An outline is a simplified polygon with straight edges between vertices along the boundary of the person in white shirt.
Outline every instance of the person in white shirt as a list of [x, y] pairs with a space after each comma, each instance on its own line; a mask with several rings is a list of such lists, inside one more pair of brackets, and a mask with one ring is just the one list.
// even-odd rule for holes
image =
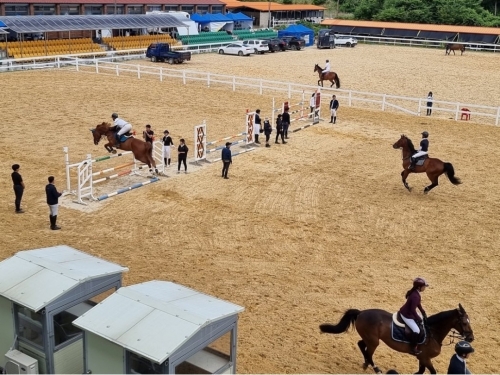
[[316, 93], [313, 93], [310, 99], [310, 113], [314, 113], [313, 112], [316, 106]]
[[331, 68], [329, 60], [326, 60], [326, 64], [324, 70], [323, 68], [322, 75], [323, 75], [322, 78], [326, 77], [325, 76], [325, 74], [329, 73], [331, 70]]
[[117, 113], [113, 113], [112, 116], [111, 116], [114, 122], [114, 125], [118, 131], [116, 134], [116, 140], [119, 147], [120, 141], [120, 136], [124, 134], [131, 131], [132, 129], [132, 125], [120, 118], [119, 118]]

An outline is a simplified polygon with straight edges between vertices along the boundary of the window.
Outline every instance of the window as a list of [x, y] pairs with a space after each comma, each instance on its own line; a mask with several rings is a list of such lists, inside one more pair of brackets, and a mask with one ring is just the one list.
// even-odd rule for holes
[[55, 5], [34, 5], [34, 15], [55, 15]]
[[80, 13], [80, 7], [77, 5], [61, 5], [60, 8], [60, 14], [63, 15], [79, 15]]
[[99, 15], [103, 14], [103, 9], [102, 5], [86, 5], [85, 8], [85, 14], [88, 15]]
[[162, 366], [152, 362], [146, 358], [143, 357], [131, 352], [127, 351], [128, 367], [129, 367], [127, 373], [138, 374], [163, 374]]
[[61, 344], [75, 337], [82, 337], [82, 331], [71, 323], [78, 317], [71, 314], [66, 311], [64, 311], [54, 316], [54, 338], [56, 347]]
[[143, 12], [143, 7], [141, 6], [135, 6], [129, 5], [127, 8], [127, 14], [142, 14]]
[[147, 7], [147, 11], [151, 12], [154, 11], [162, 11], [162, 6], [160, 5], [148, 5]]
[[165, 11], [178, 11], [179, 6], [177, 5], [165, 5]]
[[222, 13], [223, 11], [223, 6], [221, 5], [213, 5], [212, 8], [212, 13]]
[[201, 14], [205, 14], [209, 12], [209, 6], [207, 5], [198, 5], [196, 8], [196, 13]]
[[181, 7], [181, 11], [186, 12], [190, 14], [193, 14], [194, 10], [194, 6], [192, 5], [182, 5]]
[[106, 8], [106, 14], [110, 15], [115, 14], [124, 14], [124, 7], [121, 5], [117, 5], [115, 10], [115, 6], [113, 5], [108, 5]]
[[5, 15], [8, 16], [22, 16], [29, 15], [28, 12], [28, 5], [5, 5]]
[[31, 343], [36, 345], [39, 347], [43, 347], [43, 319], [42, 314], [33, 311], [25, 307], [15, 305], [15, 309], [17, 316], [17, 333], [19, 337], [26, 340]]

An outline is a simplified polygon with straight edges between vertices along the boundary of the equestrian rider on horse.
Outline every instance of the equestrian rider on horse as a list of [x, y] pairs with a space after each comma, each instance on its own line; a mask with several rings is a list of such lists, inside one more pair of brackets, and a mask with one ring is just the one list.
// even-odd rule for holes
[[410, 157], [411, 162], [409, 168], [409, 170], [414, 170], [417, 159], [420, 157], [428, 154], [429, 140], [427, 139], [429, 135], [430, 134], [426, 131], [425, 130], [422, 134], [423, 139], [420, 142], [420, 146], [419, 151], [412, 156]]
[[119, 129], [116, 134], [117, 147], [119, 147], [120, 143], [120, 139], [121, 135], [125, 134], [131, 131], [132, 129], [132, 125], [120, 118], [119, 118], [117, 113], [113, 113], [111, 117], [114, 121], [114, 126], [118, 129]]
[[417, 277], [413, 282], [413, 288], [406, 293], [406, 303], [400, 308], [399, 312], [403, 320], [412, 331], [410, 342], [410, 354], [416, 355], [420, 354], [418, 347], [418, 339], [420, 332], [419, 325], [422, 321], [416, 310], [419, 309], [425, 321], [427, 319], [427, 315], [421, 305], [421, 297], [420, 293], [423, 292], [428, 285], [424, 278]]
[[330, 72], [331, 68], [329, 60], [326, 60], [326, 64], [324, 70], [322, 72], [322, 79], [324, 79], [325, 75]]

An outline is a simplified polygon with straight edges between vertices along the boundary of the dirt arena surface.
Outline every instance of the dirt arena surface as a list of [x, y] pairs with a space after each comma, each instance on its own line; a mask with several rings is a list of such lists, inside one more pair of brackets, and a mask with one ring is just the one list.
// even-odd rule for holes
[[[92, 213], [62, 207], [59, 217], [62, 231], [49, 231], [44, 189], [47, 176], [55, 175], [58, 189], [65, 188], [63, 146], [70, 147], [72, 161], [82, 160], [88, 152], [98, 157], [105, 154], [102, 144], [94, 147], [89, 129], [116, 111], [139, 131], [149, 122], [158, 135], [169, 128], [176, 145], [183, 136], [192, 150], [193, 126], [207, 119], [209, 140], [243, 131], [245, 109], [261, 108], [264, 116], [270, 112], [272, 97], [192, 83], [185, 86], [176, 80], [137, 79], [63, 70], [14, 72], [0, 75], [0, 89], [11, 98], [3, 101], [2, 179], [0, 193], [2, 209], [0, 258], [5, 259], [20, 250], [65, 244], [131, 268], [124, 281], [128, 285], [153, 279], [171, 280], [246, 307], [240, 317], [237, 364], [239, 373], [361, 373], [362, 357], [356, 344], [360, 337], [354, 332], [337, 336], [319, 334], [318, 324], [337, 321], [345, 309], [382, 308], [394, 312], [404, 303], [404, 295], [415, 275], [425, 276], [432, 286], [423, 293], [423, 304], [429, 315], [457, 307], [460, 302], [469, 314], [476, 339], [476, 352], [468, 363], [474, 373], [498, 373], [500, 346], [498, 233], [498, 143], [498, 127], [346, 107], [341, 101], [337, 126], [326, 122], [291, 135], [288, 145], [272, 145], [235, 158], [227, 180], [220, 179], [220, 164], [206, 165], [186, 175], [171, 172], [159, 182], [102, 202], [102, 207]], [[330, 58], [346, 89], [424, 97], [430, 89], [438, 99], [498, 106], [500, 95], [499, 55], [468, 52], [463, 56], [445, 56], [442, 50], [358, 45], [355, 49], [290, 52], [246, 58], [212, 55], [195, 55], [190, 63], [175, 68], [314, 84], [313, 65]], [[415, 189], [409, 194], [401, 184], [401, 153], [391, 147], [403, 132], [417, 144], [422, 130], [429, 130], [431, 155], [452, 163], [463, 184], [455, 187], [442, 175], [439, 186], [426, 196], [421, 191], [429, 182], [424, 175], [410, 175], [409, 182]], [[382, 344], [374, 355], [375, 363], [384, 370], [395, 368], [402, 374], [418, 370], [415, 358], [392, 351]], [[19, 163], [27, 187], [23, 201], [24, 215], [15, 215], [10, 173], [13, 163]], [[444, 345], [442, 353], [434, 362], [438, 372], [445, 372], [454, 348]]]

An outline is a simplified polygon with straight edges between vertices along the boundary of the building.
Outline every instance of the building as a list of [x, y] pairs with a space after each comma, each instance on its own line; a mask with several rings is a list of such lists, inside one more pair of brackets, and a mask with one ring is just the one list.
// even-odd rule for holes
[[0, 0], [0, 16], [54, 15], [101, 15], [124, 14], [145, 14], [152, 11], [179, 11], [186, 12], [190, 14], [221, 13], [226, 13], [226, 4], [218, 0]]
[[324, 17], [324, 12], [326, 8], [319, 6], [307, 4], [293, 4], [287, 5], [274, 2], [245, 2], [234, 0], [221, 0], [225, 3], [227, 10], [234, 13], [241, 12], [248, 16], [252, 17], [254, 21], [253, 26], [258, 28], [273, 27], [283, 25], [295, 24], [297, 21], [306, 20], [320, 24]]

